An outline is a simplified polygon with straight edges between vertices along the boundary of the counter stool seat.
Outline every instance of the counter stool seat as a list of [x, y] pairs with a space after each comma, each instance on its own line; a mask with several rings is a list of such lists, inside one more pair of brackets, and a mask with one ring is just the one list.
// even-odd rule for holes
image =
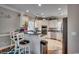
[[[18, 33], [17, 36], [18, 41], [19, 51], [20, 54], [23, 53], [23, 50], [26, 55], [26, 51], [28, 51], [30, 54], [30, 46], [29, 45], [30, 41], [29, 40], [25, 40], [24, 35], [24, 33]], [[27, 48], [28, 48], [29, 49], [27, 49]]]
[[19, 43], [22, 44], [22, 45], [30, 43], [30, 41], [28, 40], [24, 40]]

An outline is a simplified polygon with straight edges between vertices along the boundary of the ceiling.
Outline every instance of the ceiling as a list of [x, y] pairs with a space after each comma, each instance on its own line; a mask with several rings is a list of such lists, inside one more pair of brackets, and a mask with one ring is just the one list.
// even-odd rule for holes
[[[65, 4], [43, 4], [40, 6], [37, 5], [39, 4], [8, 4], [6, 5], [10, 7], [18, 10], [26, 13], [27, 14], [31, 14], [37, 16], [49, 17], [50, 16], [67, 16], [67, 5]], [[29, 12], [26, 12], [26, 10], [29, 10]], [[59, 11], [58, 8], [61, 8]]]

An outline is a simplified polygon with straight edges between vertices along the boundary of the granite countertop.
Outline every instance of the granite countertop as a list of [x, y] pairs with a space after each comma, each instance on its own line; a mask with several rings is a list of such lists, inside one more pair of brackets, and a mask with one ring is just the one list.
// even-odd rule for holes
[[24, 32], [25, 34], [34, 35], [40, 35], [42, 33], [40, 32], [28, 31], [29, 32]]
[[62, 30], [48, 30], [48, 32], [62, 32]]

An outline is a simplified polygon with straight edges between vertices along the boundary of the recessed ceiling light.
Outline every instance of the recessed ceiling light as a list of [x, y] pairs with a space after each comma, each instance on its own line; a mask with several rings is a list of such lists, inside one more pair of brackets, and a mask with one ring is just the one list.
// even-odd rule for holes
[[44, 15], [44, 13], [41, 13], [41, 15]]
[[58, 8], [58, 10], [61, 10], [61, 8]]
[[42, 5], [43, 4], [39, 4], [37, 5], [41, 7]]
[[29, 12], [29, 10], [26, 10], [26, 12]]

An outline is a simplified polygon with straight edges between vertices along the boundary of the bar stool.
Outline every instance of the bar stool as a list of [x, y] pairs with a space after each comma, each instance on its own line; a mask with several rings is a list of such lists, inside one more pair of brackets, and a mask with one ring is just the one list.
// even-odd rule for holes
[[11, 45], [12, 45], [14, 41], [15, 46], [14, 51], [15, 55], [18, 49], [16, 48], [18, 47], [16, 34], [18, 34], [13, 31], [11, 32], [10, 33]]
[[[30, 46], [29, 45], [30, 41], [25, 39], [24, 37], [24, 33], [18, 33], [17, 36], [18, 43], [19, 49], [19, 53], [20, 55], [23, 51], [24, 50], [25, 55], [27, 52], [28, 51], [29, 53], [30, 55]], [[28, 49], [27, 51], [27, 47]]]
[[13, 31], [11, 32], [10, 33], [11, 45], [12, 45], [15, 38], [14, 36], [14, 32]]

